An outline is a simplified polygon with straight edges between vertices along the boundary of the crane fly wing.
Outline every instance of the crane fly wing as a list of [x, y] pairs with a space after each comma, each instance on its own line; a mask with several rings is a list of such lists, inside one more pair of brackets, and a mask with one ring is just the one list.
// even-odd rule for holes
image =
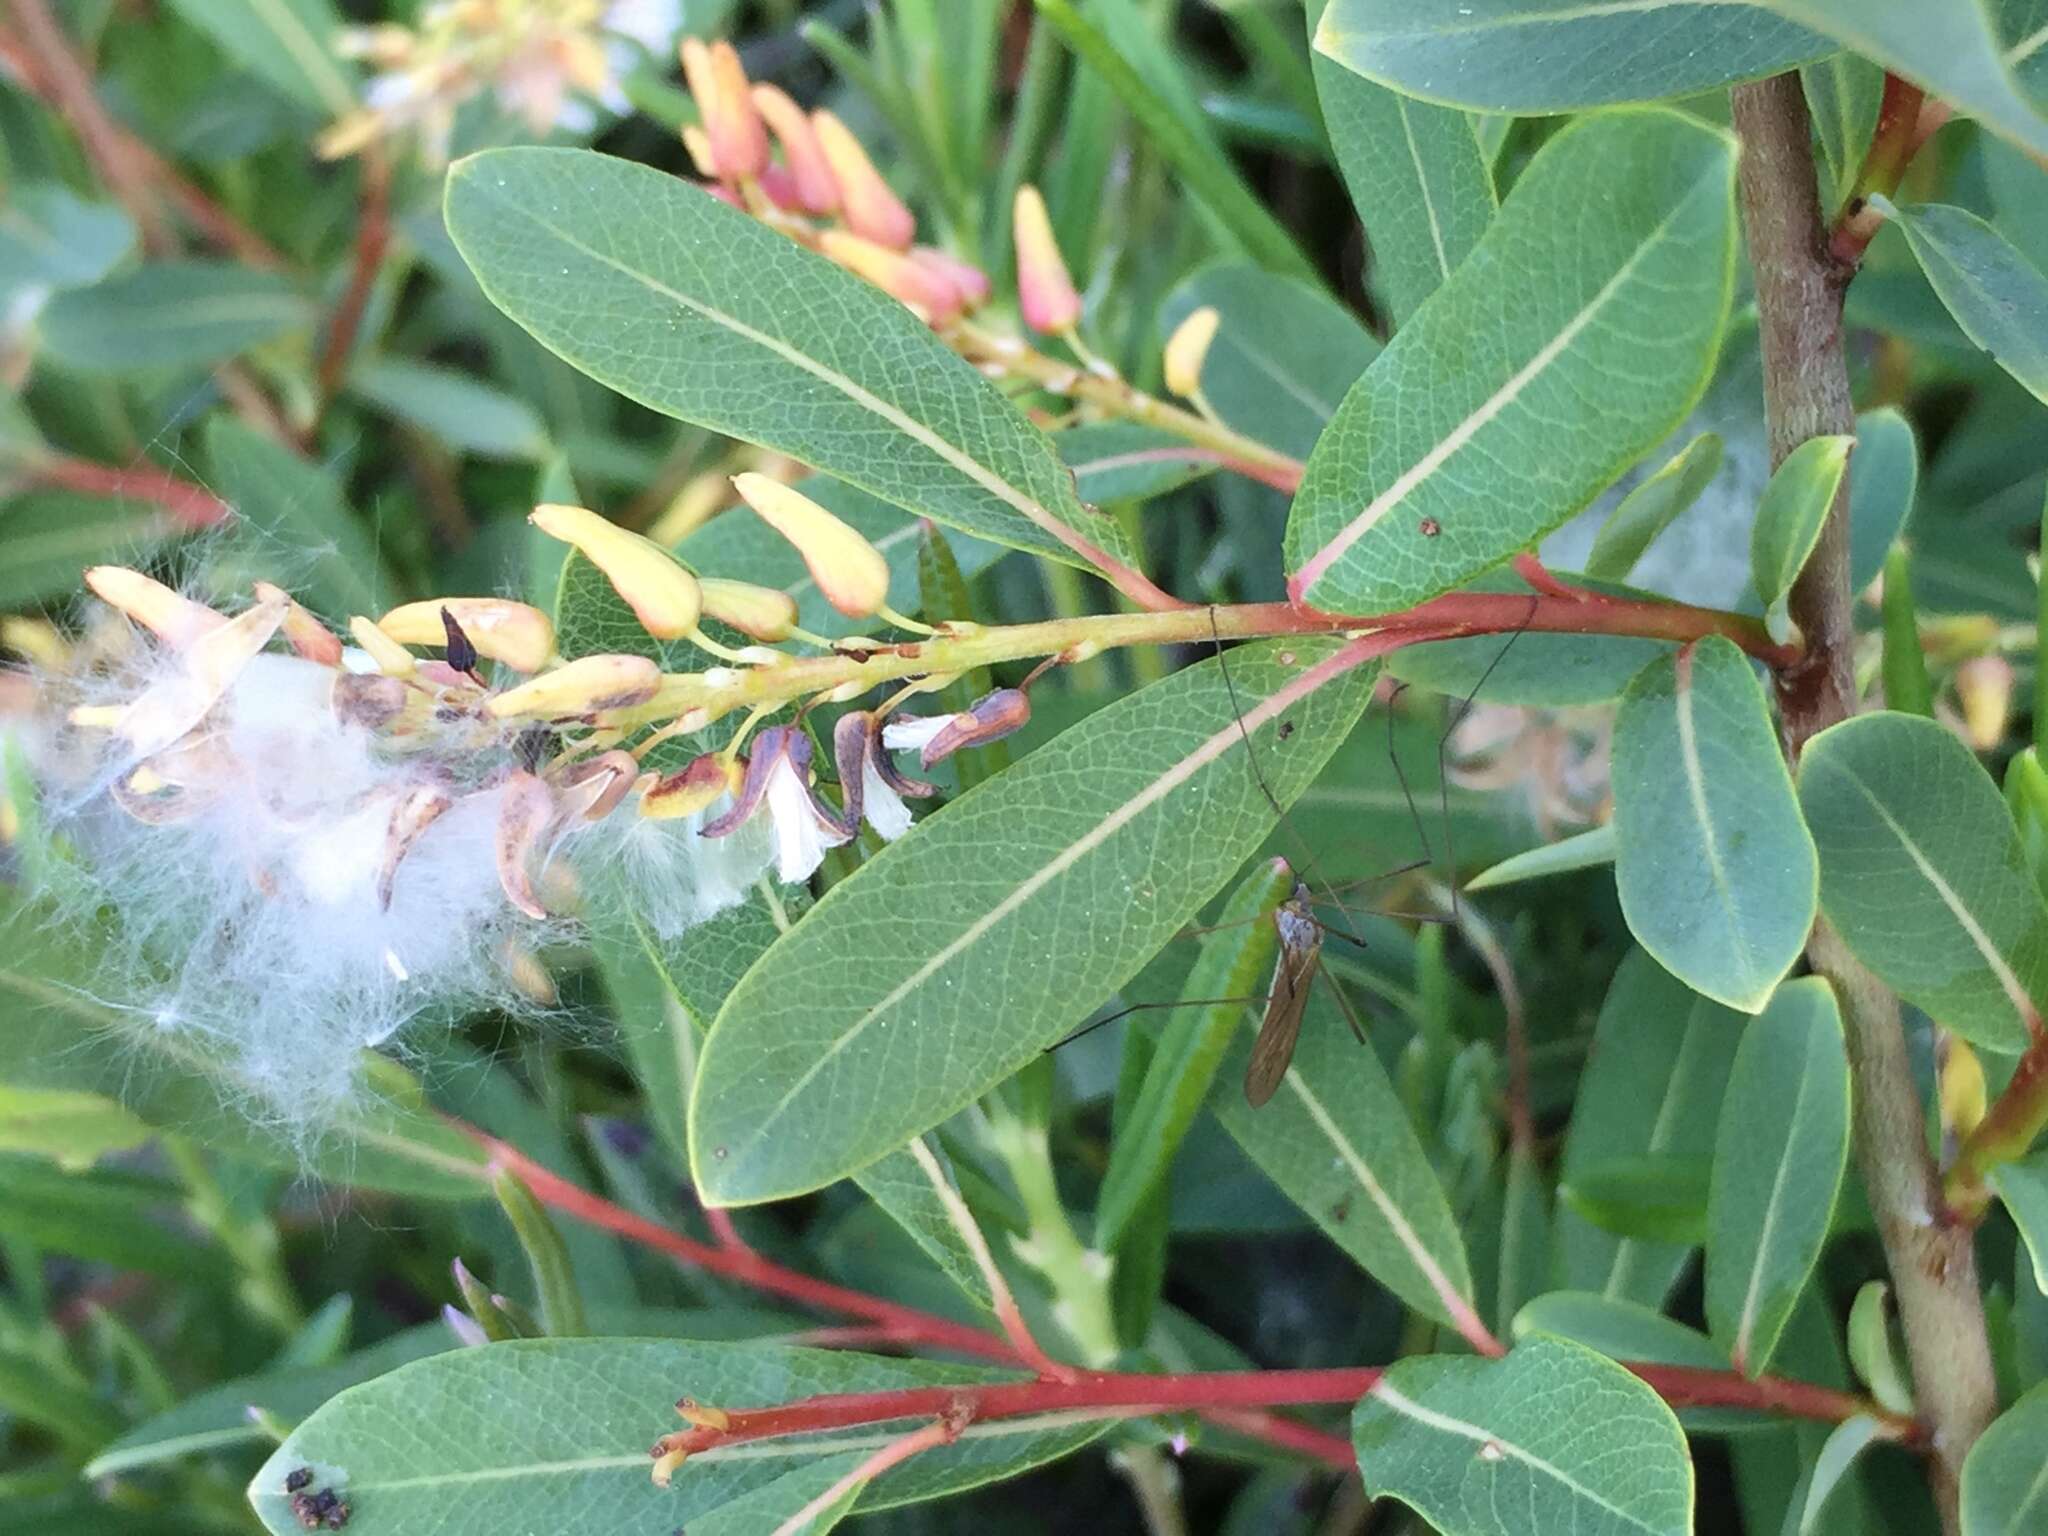
[[1320, 956], [1322, 930], [1317, 924], [1283, 907], [1277, 917], [1281, 934], [1280, 953], [1268, 999], [1251, 1055], [1244, 1084], [1246, 1099], [1256, 1109], [1272, 1098], [1291, 1063]]

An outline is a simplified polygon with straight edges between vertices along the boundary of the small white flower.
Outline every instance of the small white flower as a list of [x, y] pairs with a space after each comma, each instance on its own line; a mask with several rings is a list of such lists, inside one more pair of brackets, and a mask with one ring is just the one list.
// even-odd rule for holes
[[834, 731], [835, 760], [841, 783], [844, 803], [838, 828], [851, 837], [864, 817], [882, 838], [892, 841], [908, 830], [913, 820], [903, 796], [922, 797], [935, 793], [935, 786], [903, 776], [894, 767], [873, 713], [851, 712], [841, 718]]
[[762, 730], [750, 755], [738, 799], [730, 811], [703, 826], [700, 835], [711, 839], [726, 836], [765, 811], [774, 835], [777, 874], [786, 884], [806, 881], [822, 862], [826, 849], [848, 842], [851, 833], [841, 827], [839, 816], [817, 799], [811, 783], [811, 742], [800, 726], [777, 726]]

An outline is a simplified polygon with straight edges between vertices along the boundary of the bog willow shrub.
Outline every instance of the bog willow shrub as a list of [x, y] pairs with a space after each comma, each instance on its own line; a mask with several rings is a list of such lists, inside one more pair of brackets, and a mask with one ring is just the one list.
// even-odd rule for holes
[[2048, 1527], [2047, 799], [2036, 650], [2048, 321], [2048, 33], [2022, 4], [1468, 5], [1376, 0], [1204, 9], [1050, 0], [841, 7], [524, 1], [67, 8], [19, 0], [0, 29], [0, 357], [15, 388], [0, 435], [0, 1521], [8, 1530], [649, 1536], [904, 1529], [1553, 1532], [2022, 1532]]

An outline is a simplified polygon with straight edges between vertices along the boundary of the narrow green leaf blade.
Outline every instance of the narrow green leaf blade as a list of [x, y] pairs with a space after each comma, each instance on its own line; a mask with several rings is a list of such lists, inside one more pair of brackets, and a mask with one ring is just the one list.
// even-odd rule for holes
[[1582, 1164], [1559, 1185], [1559, 1197], [1565, 1206], [1599, 1229], [1626, 1239], [1691, 1247], [1703, 1242], [1707, 1230], [1711, 1167], [1705, 1159], [1647, 1153]]
[[1753, 1377], [1764, 1372], [1825, 1242], [1846, 1167], [1849, 1134], [1850, 1084], [1840, 1014], [1829, 982], [1807, 976], [1782, 985], [1765, 1011], [1745, 1027], [1729, 1084], [1716, 1144], [1706, 1247], [1705, 1308], [1712, 1331], [1738, 1369]]
[[1831, 52], [1827, 41], [1805, 28], [1761, 13], [1750, 6], [1692, 0], [1479, 0], [1450, 6], [1433, 0], [1331, 0], [1315, 42], [1316, 49], [1361, 74], [1412, 94], [1477, 110], [1529, 115], [1692, 94], [1785, 70]]
[[1405, 608], [1471, 580], [1560, 525], [1675, 426], [1705, 385], [1718, 345], [1732, 284], [1734, 146], [1726, 135], [1674, 112], [1641, 110], [1588, 117], [1554, 137], [1531, 163], [1470, 255], [1366, 371], [1317, 445], [1290, 517], [1285, 547], [1292, 596], [1332, 611], [1371, 613]]
[[1353, 1441], [1367, 1486], [1410, 1505], [1446, 1536], [1526, 1536], [1532, 1532], [1572, 1532], [1579, 1536], [1689, 1536], [1694, 1500], [1693, 1471], [1677, 1420], [1651, 1388], [1618, 1364], [1561, 1337], [1539, 1336], [1520, 1343], [1500, 1361], [1428, 1357], [1397, 1362], [1353, 1412]]
[[701, 1060], [691, 1112], [692, 1163], [702, 1194], [719, 1203], [746, 1203], [809, 1190], [860, 1168], [950, 1115], [1044, 1049], [1121, 984], [1208, 900], [1272, 829], [1276, 818], [1245, 755], [1249, 740], [1263, 778], [1284, 807], [1310, 782], [1362, 710], [1374, 668], [1354, 665], [1358, 652], [1329, 641], [1266, 644], [1232, 651], [1227, 679], [1216, 659], [1185, 670], [1109, 706], [929, 818], [836, 887], [742, 979], [719, 1016]]
[[1773, 473], [1763, 495], [1751, 532], [1751, 577], [1778, 638], [1786, 637], [1783, 603], [1816, 543], [1845, 471], [1856, 439], [1848, 435], [1811, 437], [1794, 449]]
[[1965, 333], [2038, 399], [2048, 402], [2048, 277], [1991, 225], [1965, 209], [1928, 203], [1891, 209], [1931, 285]]
[[62, 1089], [34, 1089], [0, 1082], [0, 1152], [22, 1152], [47, 1157], [69, 1171], [85, 1168], [107, 1153], [133, 1148], [152, 1136], [152, 1129], [118, 1102], [106, 1095]]
[[1245, 1102], [1242, 1086], [1256, 1016], [1241, 1029], [1209, 1101], [1218, 1120], [1264, 1173], [1340, 1247], [1410, 1307], [1442, 1322], [1455, 1323], [1454, 1311], [1470, 1311], [1473, 1295], [1467, 1252], [1447, 1196], [1376, 1053], [1354, 1039], [1324, 977], [1316, 979], [1292, 1065], [1271, 1101], [1255, 1110]]
[[1990, 1169], [1986, 1180], [1998, 1196], [2023, 1240], [2031, 1265], [2033, 1282], [2044, 1295], [2048, 1295], [2048, 1152]]
[[[1378, 282], [1385, 292], [1398, 329], [1466, 257], [1492, 220], [1498, 204], [1489, 160], [1481, 150], [1472, 118], [1465, 112], [1433, 105], [1377, 83], [1325, 53], [1312, 52], [1313, 77], [1329, 140], [1352, 200], [1370, 239]], [[1311, 36], [1317, 28], [1318, 5], [1307, 7]]]
[[332, 471], [224, 412], [208, 421], [204, 437], [215, 490], [236, 509], [236, 521], [212, 556], [216, 571], [229, 576], [235, 593], [245, 592], [250, 579], [270, 579], [290, 586], [297, 597], [338, 625], [357, 613], [374, 617], [397, 603], [400, 595], [371, 533], [345, 501], [342, 486]]
[[1128, 561], [1131, 551], [1115, 521], [1084, 509], [1049, 442], [979, 374], [890, 296], [677, 178], [649, 167], [580, 150], [515, 148], [487, 151], [459, 162], [448, 175], [445, 210], [449, 233], [492, 301], [551, 350], [600, 382], [656, 410], [776, 449], [918, 514], [1069, 563], [1084, 564], [1055, 529]]
[[358, 106], [353, 68], [339, 60], [334, 44], [342, 29], [342, 20], [327, 0], [172, 0], [173, 8], [251, 72], [301, 105], [329, 117], [346, 113]]
[[1961, 1525], [1963, 1536], [2026, 1536], [2048, 1518], [2048, 1467], [2044, 1467], [2042, 1448], [2048, 1441], [2048, 1384], [2036, 1385], [1985, 1430], [1966, 1457], [1961, 1478]]
[[9, 497], [0, 507], [0, 547], [6, 548], [6, 561], [0, 564], [0, 607], [17, 611], [47, 600], [53, 607], [77, 598], [86, 566], [143, 559], [181, 530], [163, 511], [128, 500], [60, 490], [41, 490]]
[[1862, 164], [1876, 128], [1883, 95], [1884, 69], [1852, 53], [1840, 52], [1800, 69], [1801, 81], [1812, 119], [1820, 138], [1838, 201], [1845, 199]]
[[1618, 888], [1625, 918], [1640, 944], [1695, 990], [1744, 1012], [1759, 1012], [1803, 948], [1816, 900], [1816, 859], [1759, 685], [1746, 657], [1731, 642], [1714, 636], [1646, 667], [1625, 693], [1616, 721], [1613, 755]]
[[86, 287], [61, 291], [42, 312], [38, 324], [44, 350], [55, 360], [88, 373], [132, 374], [154, 369], [208, 367], [285, 333], [310, 326], [315, 312], [288, 278], [225, 263], [196, 261], [150, 263]]
[[853, 1175], [859, 1187], [898, 1223], [928, 1258], [985, 1311], [993, 1312], [993, 1301], [986, 1278], [955, 1217], [959, 1196], [945, 1152], [922, 1137], [922, 1156], [914, 1146], [896, 1150]]
[[[670, 1405], [681, 1394], [727, 1410], [778, 1405], [809, 1396], [1017, 1379], [1002, 1372], [752, 1343], [617, 1338], [516, 1341], [445, 1353], [399, 1368], [332, 1398], [302, 1423], [256, 1474], [248, 1489], [252, 1506], [273, 1536], [300, 1536], [284, 1487], [287, 1473], [304, 1466], [344, 1497], [365, 1530], [466, 1532], [535, 1531], [554, 1536], [665, 1536], [818, 1460], [818, 1447], [798, 1437], [693, 1456], [666, 1490], [650, 1481], [648, 1446], [679, 1423]], [[911, 1503], [972, 1487], [1049, 1461], [1098, 1435], [1101, 1425], [1026, 1419], [970, 1426], [957, 1443], [922, 1454], [872, 1485], [861, 1501], [869, 1510]], [[832, 1453], [873, 1451], [905, 1431], [898, 1424], [832, 1435]]]
[[1160, 334], [1169, 337], [1188, 314], [1205, 305], [1219, 311], [1219, 327], [1204, 359], [1200, 381], [1207, 401], [1227, 424], [1256, 440], [1293, 456], [1306, 458], [1349, 389], [1380, 349], [1349, 311], [1309, 285], [1241, 264], [1210, 267], [1181, 284], [1165, 301], [1160, 314]]
[[1585, 575], [1616, 581], [1623, 580], [1659, 534], [1699, 498], [1722, 466], [1723, 442], [1716, 433], [1704, 433], [1689, 443], [1648, 478], [1633, 488], [1599, 528], [1585, 563]]
[[1609, 823], [1512, 856], [1473, 876], [1466, 884], [1467, 891], [1478, 891], [1614, 863], [1616, 853], [1615, 827]]
[[133, 221], [118, 206], [85, 201], [60, 182], [19, 182], [9, 189], [6, 203], [0, 206], [0, 295], [11, 295], [24, 288], [57, 288], [93, 284], [105, 278], [133, 247], [137, 236]]
[[1891, 987], [1938, 1021], [1981, 1047], [2016, 1051], [2026, 1044], [2048, 982], [2048, 907], [2030, 876], [2009, 811], [1993, 781], [1963, 743], [1931, 719], [1879, 712], [1843, 722], [1815, 738], [1801, 755], [1799, 797], [1820, 856], [1820, 907], [1854, 952]]
[[1919, 478], [1920, 458], [1918, 442], [1910, 422], [1893, 406], [1858, 414], [1849, 497], [1851, 590], [1859, 593], [1867, 589], [1883, 567], [1887, 554], [1911, 515]]
[[545, 426], [537, 412], [524, 400], [459, 371], [398, 357], [376, 356], [361, 360], [349, 374], [348, 387], [353, 394], [428, 432], [452, 449], [494, 459], [538, 461], [552, 451]]

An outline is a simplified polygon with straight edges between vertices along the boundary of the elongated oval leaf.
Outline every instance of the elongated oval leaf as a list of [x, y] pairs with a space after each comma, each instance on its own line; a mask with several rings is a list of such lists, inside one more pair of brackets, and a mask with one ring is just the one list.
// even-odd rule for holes
[[2048, 277], [1987, 222], [1962, 208], [1929, 204], [1891, 209], [1931, 285], [1965, 333], [2036, 397], [2048, 402]]
[[[1727, 1082], [1740, 1037], [1740, 1016], [1694, 993], [1639, 949], [1623, 959], [1596, 1021], [1592, 1051], [1574, 1108], [1560, 1172], [1567, 1183], [1604, 1164], [1645, 1157], [1701, 1161], [1710, 1158]], [[1690, 1254], [1684, 1245], [1617, 1238], [1599, 1230], [1567, 1207], [1558, 1218], [1564, 1282], [1572, 1287], [1661, 1307]]]
[[1716, 353], [1732, 283], [1734, 146], [1728, 136], [1674, 112], [1647, 110], [1590, 117], [1553, 138], [1532, 162], [1471, 254], [1366, 371], [1315, 448], [1290, 518], [1285, 547], [1292, 595], [1329, 610], [1368, 613], [1406, 607], [1463, 584], [1564, 522], [1675, 425], [1701, 392]]
[[[679, 1394], [725, 1409], [779, 1405], [805, 1396], [1011, 1379], [998, 1372], [812, 1350], [667, 1339], [519, 1340], [447, 1353], [401, 1367], [331, 1399], [299, 1425], [248, 1486], [251, 1505], [274, 1536], [299, 1536], [284, 1480], [303, 1466], [350, 1504], [353, 1519], [367, 1531], [533, 1531], [555, 1536], [666, 1536], [818, 1459], [816, 1446], [788, 1439], [692, 1456], [667, 1490], [651, 1483], [648, 1446], [679, 1424], [671, 1406]], [[921, 1455], [871, 1487], [862, 1505], [880, 1509], [971, 1487], [1052, 1459], [1099, 1434], [1099, 1427], [1019, 1419], [971, 1426], [957, 1443]], [[877, 1449], [905, 1429], [899, 1424], [831, 1436], [832, 1453]]]
[[1617, 847], [1616, 878], [1624, 914], [1639, 942], [1693, 989], [1746, 1013], [1760, 1010], [1803, 948], [1816, 900], [1816, 858], [1772, 727], [1764, 696], [1747, 659], [1730, 641], [1714, 636], [1649, 665], [1629, 687], [1616, 718], [1613, 775]]
[[2011, 817], [1996, 786], [1963, 743], [1930, 719], [1884, 712], [1851, 719], [1815, 737], [1801, 757], [1799, 796], [1820, 855], [1821, 909], [1861, 960], [1911, 1003], [1976, 1044], [2004, 1051], [2024, 1047], [2048, 985], [2048, 908], [2029, 873]]
[[1919, 447], [1911, 424], [1895, 407], [1885, 407], [1858, 414], [1849, 499], [1851, 556], [1850, 589], [1864, 591], [1881, 571], [1887, 554], [1911, 514], [1919, 477]]
[[[1537, 1334], [1552, 1334], [1575, 1341], [1617, 1361], [1668, 1364], [1715, 1371], [1728, 1370], [1727, 1356], [1707, 1335], [1639, 1302], [1582, 1291], [1553, 1291], [1538, 1296], [1523, 1306], [1513, 1319], [1512, 1332], [1517, 1341]], [[1679, 1422], [1690, 1432], [1767, 1431], [1776, 1427], [1768, 1415], [1754, 1410], [1692, 1407], [1678, 1410]]]
[[1349, 389], [1380, 348], [1349, 311], [1306, 284], [1241, 264], [1209, 268], [1180, 285], [1161, 306], [1160, 329], [1167, 336], [1195, 309], [1207, 306], [1218, 310], [1221, 321], [1202, 365], [1201, 384], [1209, 404], [1226, 423], [1254, 439], [1298, 458], [1307, 456]]
[[2048, 1475], [2044, 1475], [2042, 1447], [2048, 1440], [2048, 1383], [2027, 1392], [1982, 1434], [1965, 1460], [1961, 1482], [1961, 1523], [1963, 1536], [2021, 1536], [2038, 1529], [2048, 1514]]
[[1773, 634], [1782, 639], [1785, 633], [1783, 605], [1801, 569], [1812, 552], [1846, 469], [1856, 438], [1846, 435], [1811, 437], [1794, 449], [1772, 474], [1759, 505], [1751, 536], [1751, 578], [1773, 624]]
[[1729, 1084], [1716, 1143], [1706, 1245], [1705, 1308], [1713, 1332], [1739, 1370], [1754, 1377], [1766, 1370], [1788, 1319], [1824, 1245], [1847, 1164], [1851, 1085], [1841, 1022], [1831, 985], [1819, 977], [1807, 977], [1784, 983], [1763, 1013], [1745, 1027]]
[[1997, 1166], [1988, 1172], [1987, 1181], [2000, 1199], [2026, 1247], [2036, 1288], [2048, 1296], [2048, 1152]]
[[1218, 456], [1164, 431], [1125, 421], [1105, 421], [1084, 424], [1055, 433], [1052, 440], [1063, 462], [1074, 473], [1081, 498], [1091, 506], [1141, 500], [1162, 494], [1210, 473], [1216, 466]]
[[1689, 1536], [1694, 1497], [1692, 1466], [1676, 1418], [1652, 1389], [1621, 1366], [1578, 1344], [1542, 1335], [1520, 1343], [1502, 1360], [1432, 1358], [1398, 1361], [1355, 1409], [1351, 1431], [1366, 1486], [1406, 1502], [1446, 1536], [1528, 1536], [1535, 1532], [1572, 1532], [1579, 1536]]
[[1868, 61], [1846, 51], [1821, 60], [1800, 70], [1803, 89], [1839, 202], [1853, 185], [1875, 132], [1882, 100], [1884, 70]]
[[0, 294], [12, 295], [21, 288], [61, 288], [99, 282], [124, 258], [137, 240], [134, 222], [120, 207], [85, 201], [60, 182], [15, 183], [0, 214]]
[[956, 1217], [958, 1193], [947, 1157], [928, 1139], [923, 1139], [922, 1157], [914, 1145], [892, 1152], [853, 1175], [860, 1188], [901, 1226], [918, 1248], [986, 1312], [994, 1309], [988, 1283]]
[[1271, 1101], [1255, 1110], [1246, 1103], [1241, 1086], [1251, 1047], [1253, 1016], [1240, 1031], [1209, 1101], [1218, 1119], [1262, 1171], [1368, 1272], [1415, 1310], [1447, 1323], [1472, 1306], [1472, 1285], [1465, 1247], [1446, 1195], [1377, 1054], [1354, 1039], [1326, 978], [1316, 978], [1292, 1065]]
[[1094, 1243], [1103, 1252], [1114, 1253], [1123, 1230], [1161, 1185], [1184, 1136], [1202, 1106], [1238, 1024], [1265, 987], [1276, 956], [1277, 934], [1270, 916], [1290, 894], [1295, 875], [1277, 859], [1248, 876], [1218, 913], [1216, 931], [1207, 936], [1182, 992], [1186, 1001], [1162, 1031], [1134, 1105], [1120, 1120], [1097, 1201]]
[[357, 107], [354, 67], [342, 62], [334, 49], [343, 21], [328, 0], [172, 0], [173, 8], [250, 71], [304, 107], [325, 115], [343, 114]]
[[[1498, 206], [1489, 159], [1481, 150], [1473, 119], [1465, 112], [1433, 105], [1374, 82], [1322, 52], [1312, 54], [1313, 76], [1328, 135], [1353, 203], [1369, 235], [1378, 283], [1384, 289], [1397, 329], [1464, 259], [1491, 221]], [[1318, 5], [1307, 6], [1311, 36], [1317, 29]]]
[[691, 1111], [692, 1163], [701, 1192], [719, 1203], [742, 1203], [802, 1192], [858, 1169], [942, 1120], [1043, 1050], [1131, 975], [1204, 904], [1276, 823], [1259, 776], [1284, 807], [1313, 779], [1363, 708], [1373, 668], [1354, 665], [1358, 651], [1331, 641], [1264, 643], [1188, 669], [1109, 706], [925, 821], [830, 892], [739, 984], [721, 1012], [701, 1059]]
[[487, 151], [457, 163], [448, 176], [445, 213], [450, 234], [489, 298], [551, 350], [604, 384], [656, 410], [777, 449], [911, 511], [1056, 559], [1083, 564], [1055, 529], [1128, 560], [1128, 545], [1114, 522], [1084, 508], [1051, 446], [975, 369], [939, 342], [900, 302], [683, 181], [646, 166], [579, 150], [516, 148]]
[[1827, 41], [1802, 27], [1723, 0], [1466, 0], [1456, 5], [1430, 0], [1331, 0], [1315, 44], [1318, 50], [1355, 71], [1408, 93], [1483, 111], [1535, 114], [1691, 94], [1778, 72], [1831, 52]]
[[1697, 1246], [1706, 1234], [1711, 1168], [1705, 1159], [1646, 1153], [1582, 1164], [1559, 1186], [1559, 1201], [1591, 1224], [1616, 1236], [1660, 1244]]
[[1695, 438], [1642, 483], [1634, 487], [1601, 525], [1585, 562], [1587, 576], [1622, 581], [1661, 531], [1699, 498], [1720, 468], [1723, 456], [1722, 439], [1712, 432]]
[[38, 324], [42, 343], [51, 356], [71, 367], [90, 372], [133, 373], [159, 368], [203, 368], [230, 358], [251, 347], [311, 323], [314, 311], [288, 278], [223, 263], [188, 261], [147, 264], [94, 285], [60, 292], [43, 311]]
[[1525, 851], [1493, 865], [1470, 879], [1465, 886], [1468, 891], [1477, 891], [1610, 864], [1615, 860], [1616, 833], [1610, 823]]

